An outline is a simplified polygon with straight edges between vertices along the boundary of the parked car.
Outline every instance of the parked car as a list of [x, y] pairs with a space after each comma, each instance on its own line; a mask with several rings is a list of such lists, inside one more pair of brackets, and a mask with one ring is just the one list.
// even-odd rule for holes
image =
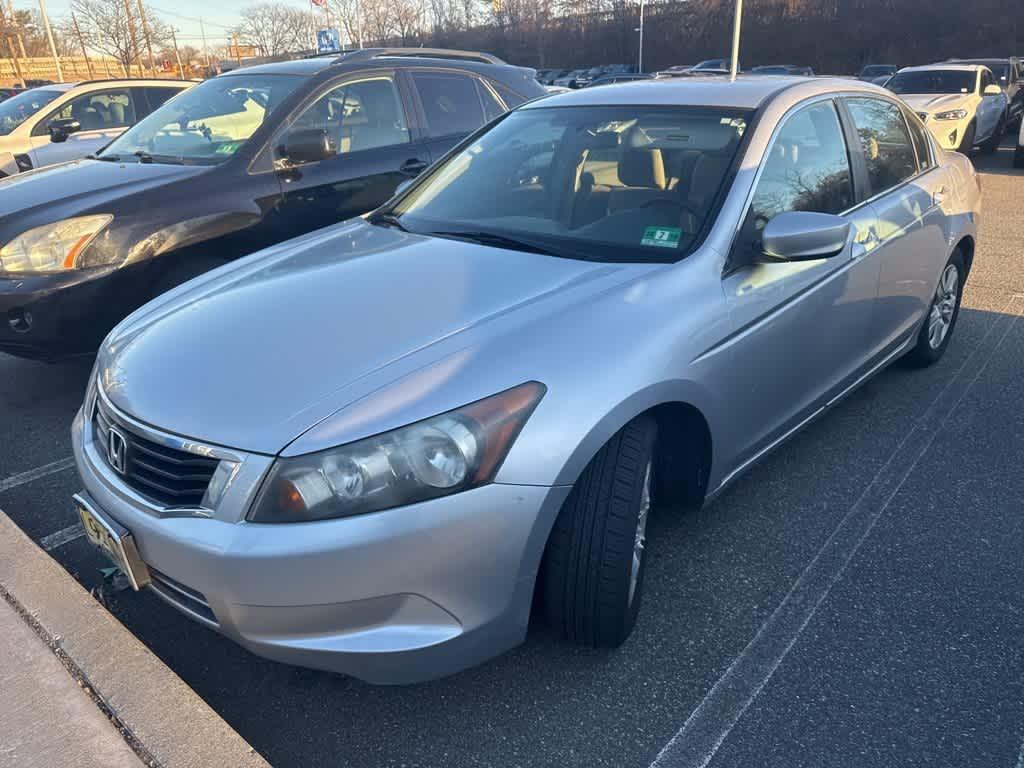
[[956, 150], [966, 154], [976, 147], [987, 153], [995, 152], [1003, 135], [1007, 121], [1008, 104], [1006, 96], [987, 67], [973, 64], [937, 64], [902, 69], [888, 81], [887, 88], [902, 98], [918, 115], [944, 149]]
[[886, 64], [870, 64], [863, 67], [857, 76], [858, 79], [867, 82], [872, 82], [876, 84], [879, 79], [885, 77], [890, 77], [896, 74], [899, 69], [896, 65]]
[[605, 67], [601, 66], [597, 66], [586, 70], [575, 78], [571, 86], [573, 88], [580, 88], [588, 86], [595, 80], [601, 77], [605, 72]]
[[766, 75], [805, 76], [814, 77], [814, 72], [812, 67], [792, 65], [763, 65], [750, 69], [749, 74]]
[[559, 87], [563, 87], [572, 89], [576, 87], [576, 82], [578, 78], [583, 76], [588, 71], [585, 69], [578, 69], [574, 70], [571, 70], [560, 77], [555, 79], [551, 84]]
[[120, 79], [46, 85], [24, 91], [0, 103], [0, 179], [28, 170], [83, 157], [97, 150], [175, 95], [195, 84], [189, 81], [133, 79]]
[[1024, 63], [1016, 58], [1004, 59], [955, 59], [949, 61], [959, 63], [980, 65], [988, 68], [995, 78], [997, 84], [1005, 91], [1009, 104], [1009, 111], [1008, 116], [1009, 124], [1013, 125], [1024, 116]]
[[107, 331], [138, 305], [199, 272], [270, 245], [371, 210], [389, 198], [403, 180], [412, 178], [467, 135], [513, 106], [546, 93], [529, 70], [510, 66], [488, 55], [422, 49], [367, 49], [335, 59], [319, 58], [238, 69], [195, 86], [128, 131], [93, 158], [36, 171], [0, 183], [0, 351], [44, 358], [94, 350]]
[[554, 70], [550, 70], [543, 80], [541, 80], [542, 84], [547, 85], [553, 85], [556, 80], [566, 75], [573, 70], [559, 69]]
[[22, 91], [22, 89], [13, 87], [0, 87], [0, 102], [1, 102], [11, 97], [16, 95]]
[[714, 71], [730, 71], [730, 60], [726, 58], [720, 58], [701, 61], [690, 69], [691, 72]]
[[631, 82], [639, 80], [644, 80], [653, 79], [655, 75], [642, 73], [617, 73], [603, 76], [592, 82], [587, 87], [599, 86], [625, 82]]
[[940, 359], [950, 343], [975, 248], [980, 189], [968, 158], [941, 151], [911, 111], [890, 93], [849, 80], [756, 77], [734, 84], [703, 78], [580, 90], [523, 105], [473, 137], [375, 213], [254, 255], [160, 297], [120, 324], [103, 344], [71, 437], [84, 489], [75, 499], [87, 533], [110, 552], [136, 589], [147, 586], [187, 615], [263, 656], [388, 684], [446, 675], [502, 652], [524, 640], [533, 605], [568, 640], [589, 646], [616, 647], [631, 633], [643, 598], [651, 505], [699, 506], [783, 440], [890, 363], [904, 356], [922, 367]]
[[1017, 142], [1014, 157], [1014, 167], [1019, 168], [1024, 168], [1024, 120], [1022, 120], [1019, 128]]

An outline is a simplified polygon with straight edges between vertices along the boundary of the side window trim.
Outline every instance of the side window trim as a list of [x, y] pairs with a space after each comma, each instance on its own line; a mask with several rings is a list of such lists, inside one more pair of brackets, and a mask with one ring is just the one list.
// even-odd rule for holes
[[867, 201], [870, 196], [871, 188], [866, 161], [861, 144], [852, 116], [847, 107], [845, 98], [836, 99], [836, 106], [847, 147], [847, 152], [850, 160], [854, 191], [854, 205], [851, 210], [855, 209]]
[[[915, 123], [916, 116], [912, 116], [909, 109], [904, 108], [902, 110], [905, 121], [909, 130], [917, 159], [918, 165], [918, 176], [933, 169], [936, 165], [933, 152], [929, 138], [930, 131], [919, 121]], [[927, 156], [923, 160], [918, 152], [918, 141], [913, 140], [916, 134], [923, 139], [925, 145], [923, 148]]]
[[149, 115], [152, 110], [149, 105], [148, 99], [145, 93], [145, 87], [141, 86], [128, 86], [126, 89], [132, 102], [135, 113], [135, 120], [129, 126]]

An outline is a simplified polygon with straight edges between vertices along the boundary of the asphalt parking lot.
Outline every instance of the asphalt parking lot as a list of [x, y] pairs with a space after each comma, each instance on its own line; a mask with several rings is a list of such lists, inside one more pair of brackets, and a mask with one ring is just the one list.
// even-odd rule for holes
[[275, 766], [779, 766], [1023, 766], [1024, 762], [1024, 471], [1024, 321], [1024, 172], [1012, 170], [1009, 143], [994, 156], [974, 158], [984, 173], [984, 210], [980, 243], [953, 341], [942, 363], [924, 372], [895, 367], [876, 378], [765, 461], [699, 514], [660, 509], [651, 526], [646, 602], [635, 634], [614, 654], [569, 648], [538, 626], [522, 647], [490, 663], [442, 681], [403, 688], [375, 688], [354, 680], [266, 662], [182, 617], [151, 595], [119, 591], [103, 580], [104, 562], [78, 534], [69, 496], [79, 488], [70, 460], [68, 426], [80, 403], [91, 361], [46, 365], [0, 356], [0, 507], [89, 589]]

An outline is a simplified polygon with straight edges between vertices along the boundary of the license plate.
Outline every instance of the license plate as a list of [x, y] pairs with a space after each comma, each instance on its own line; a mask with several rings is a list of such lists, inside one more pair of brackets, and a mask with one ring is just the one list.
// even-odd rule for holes
[[76, 494], [73, 498], [86, 535], [90, 542], [104, 552], [127, 577], [134, 590], [139, 590], [146, 586], [150, 580], [148, 569], [138, 553], [132, 534], [117, 522], [105, 517]]

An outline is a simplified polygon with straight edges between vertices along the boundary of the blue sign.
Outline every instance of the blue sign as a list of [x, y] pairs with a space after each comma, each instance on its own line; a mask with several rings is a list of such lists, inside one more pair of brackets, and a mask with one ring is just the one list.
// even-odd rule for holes
[[330, 53], [341, 52], [342, 48], [341, 45], [339, 32], [335, 27], [317, 30], [317, 49], [318, 53]]

